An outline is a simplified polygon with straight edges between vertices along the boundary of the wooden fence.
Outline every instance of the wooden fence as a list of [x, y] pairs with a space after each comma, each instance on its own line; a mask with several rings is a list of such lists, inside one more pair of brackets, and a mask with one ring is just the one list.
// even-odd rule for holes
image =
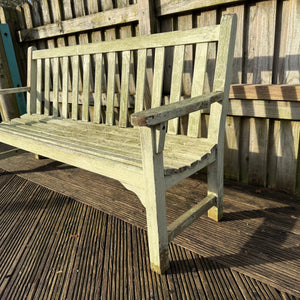
[[[235, 12], [238, 16], [238, 27], [235, 51], [233, 79], [230, 97], [230, 105], [226, 128], [225, 173], [226, 177], [247, 183], [270, 187], [293, 193], [300, 193], [300, 150], [299, 146], [300, 134], [300, 30], [300, 5], [298, 0], [241, 1], [193, 0], [158, 0], [154, 1], [144, 0], [33, 0], [31, 4], [26, 4], [15, 9], [0, 8], [0, 21], [9, 23], [12, 34], [15, 38], [15, 45], [23, 81], [26, 82], [26, 50], [29, 45], [34, 45], [40, 48], [50, 48], [148, 34], [160, 32], [186, 29], [220, 23], [221, 15]], [[190, 47], [185, 54], [185, 71], [183, 79], [183, 95], [190, 95], [192, 72], [189, 61], [193, 59], [194, 50]], [[211, 86], [210, 65], [214, 65], [215, 45], [209, 48], [209, 61], [206, 87], [208, 91]], [[165, 78], [171, 78], [170, 62], [172, 58], [172, 53], [167, 53], [165, 65]], [[209, 116], [203, 115], [202, 132], [204, 136]], [[169, 85], [166, 79], [164, 86], [164, 95], [169, 95]], [[150, 71], [147, 75], [148, 84], [152, 84]], [[131, 85], [129, 94], [134, 95], [135, 87]], [[135, 76], [133, 67], [130, 76]], [[181, 128], [184, 133], [184, 120]]]

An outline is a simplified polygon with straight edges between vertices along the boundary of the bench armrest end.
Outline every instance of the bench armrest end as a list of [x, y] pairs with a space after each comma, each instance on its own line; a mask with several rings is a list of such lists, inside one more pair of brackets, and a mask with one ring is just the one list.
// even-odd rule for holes
[[217, 102], [223, 100], [224, 92], [213, 92], [208, 94], [187, 99], [166, 105], [150, 109], [140, 112], [132, 114], [131, 118], [131, 122], [133, 126], [154, 126], [172, 119], [183, 116], [189, 113], [203, 109], [208, 108], [211, 103]]

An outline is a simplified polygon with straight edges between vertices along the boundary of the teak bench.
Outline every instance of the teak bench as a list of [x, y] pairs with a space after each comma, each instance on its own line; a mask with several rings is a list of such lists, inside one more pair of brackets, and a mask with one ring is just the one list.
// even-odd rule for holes
[[[155, 272], [163, 273], [168, 267], [168, 243], [199, 216], [208, 210], [208, 216], [218, 221], [222, 216], [224, 130], [231, 74], [236, 26], [236, 15], [227, 15], [222, 17], [220, 25], [199, 28], [186, 31], [179, 31], [156, 34], [148, 36], [59, 48], [38, 50], [31, 46], [28, 51], [28, 87], [0, 90], [1, 94], [27, 91], [27, 115], [0, 124], [0, 141], [18, 148], [81, 168], [118, 180], [127, 188], [135, 193], [146, 208], [147, 226], [151, 267]], [[205, 198], [167, 227], [165, 194], [166, 190], [204, 167], [208, 167], [208, 192]], [[187, 45], [194, 51], [192, 85], [190, 98], [182, 97], [182, 79], [184, 71], [185, 52]], [[204, 94], [209, 43], [218, 44], [212, 92]], [[173, 49], [173, 62], [169, 100], [169, 104], [161, 105], [163, 100], [164, 60], [168, 49]], [[210, 107], [210, 115], [207, 138], [199, 137], [201, 110]], [[152, 91], [146, 85], [147, 59], [154, 56]], [[187, 135], [178, 134], [178, 118], [189, 114]], [[130, 75], [133, 59], [136, 65], [135, 95], [129, 95]], [[151, 109], [143, 110], [146, 86], [151, 97]], [[132, 98], [135, 102], [130, 126], [128, 120]], [[118, 95], [115, 89], [117, 76], [120, 82]], [[117, 106], [119, 114], [117, 119], [115, 111]], [[93, 114], [89, 109], [93, 103]]]

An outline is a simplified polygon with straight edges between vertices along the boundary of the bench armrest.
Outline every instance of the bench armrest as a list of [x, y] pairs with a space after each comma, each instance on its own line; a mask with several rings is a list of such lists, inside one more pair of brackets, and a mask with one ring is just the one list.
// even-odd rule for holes
[[137, 126], [154, 126], [172, 119], [178, 117], [180, 117], [192, 112], [206, 108], [208, 108], [211, 103], [217, 102], [223, 99], [224, 92], [213, 92], [208, 94], [187, 99], [159, 107], [146, 110], [141, 112], [135, 113], [131, 115], [131, 121], [132, 125]]
[[4, 89], [0, 89], [0, 95], [11, 94], [23, 92], [27, 92], [30, 91], [30, 87], [19, 87], [15, 88], [10, 88]]

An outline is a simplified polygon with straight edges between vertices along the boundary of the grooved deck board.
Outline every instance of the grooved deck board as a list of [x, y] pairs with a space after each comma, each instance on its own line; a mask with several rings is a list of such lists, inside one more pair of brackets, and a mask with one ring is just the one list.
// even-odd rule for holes
[[[170, 243], [170, 255], [171, 267], [167, 274], [160, 276], [150, 270], [146, 231], [103, 212], [19, 177], [1, 171], [0, 178], [10, 178], [0, 191], [10, 189], [11, 193], [5, 196], [1, 195], [7, 204], [6, 209], [0, 213], [0, 222], [6, 221], [7, 215], [12, 215], [16, 222], [9, 228], [5, 238], [1, 235], [0, 259], [1, 263], [0, 276], [0, 299], [39, 299], [52, 298], [61, 299], [65, 298], [76, 299], [126, 299], [130, 297], [134, 299], [206, 299], [230, 299], [249, 299], [257, 297], [264, 298], [271, 295], [279, 300], [282, 296], [281, 292], [251, 278], [181, 247], [174, 243]], [[19, 185], [14, 184], [18, 181]]]
[[[35, 160], [32, 154], [24, 154], [0, 161], [0, 167], [11, 171], [0, 174], [0, 273], [0, 291], [3, 295], [15, 298], [48, 296], [80, 298], [85, 296], [92, 299], [104, 297], [124, 299], [138, 295], [142, 297], [190, 299], [274, 299], [297, 299], [300, 295], [300, 266], [299, 247], [300, 243], [299, 198], [257, 188], [231, 184], [225, 187], [225, 212], [223, 221], [218, 224], [204, 216], [176, 238], [169, 248], [171, 263], [170, 272], [162, 277], [150, 272], [145, 229], [145, 211], [135, 195], [124, 188], [116, 181], [49, 160]], [[167, 192], [168, 222], [172, 222], [183, 210], [189, 208], [205, 195], [206, 184], [198, 178], [189, 178]], [[16, 289], [16, 285], [22, 286], [22, 290]]]

